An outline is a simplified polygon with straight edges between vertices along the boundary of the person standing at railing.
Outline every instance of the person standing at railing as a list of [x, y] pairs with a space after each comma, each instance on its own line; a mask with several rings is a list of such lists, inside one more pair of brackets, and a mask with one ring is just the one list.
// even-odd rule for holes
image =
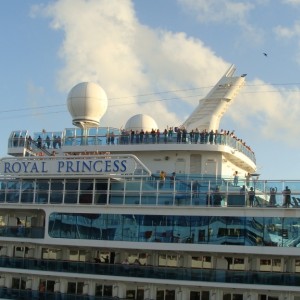
[[41, 136], [38, 136], [37, 140], [37, 144], [38, 148], [40, 148], [41, 150], [42, 146], [42, 140]]
[[155, 142], [156, 137], [156, 133], [154, 129], [152, 127], [151, 133], [152, 141], [153, 145]]
[[198, 198], [199, 194], [199, 189], [200, 185], [198, 181], [196, 180], [192, 182], [192, 186], [193, 198]]
[[270, 198], [269, 202], [270, 206], [276, 206], [276, 199], [277, 187], [273, 188], [270, 188]]
[[234, 179], [233, 180], [233, 184], [234, 186], [238, 186], [239, 177], [238, 176], [238, 171], [235, 171], [233, 175]]
[[134, 130], [131, 130], [130, 133], [130, 143], [133, 144], [134, 142], [134, 134], [135, 134]]
[[245, 175], [246, 187], [249, 187], [250, 183], [251, 174], [249, 172], [246, 174]]
[[144, 134], [145, 134], [143, 129], [141, 129], [139, 136], [140, 134], [140, 143], [143, 143], [144, 141]]
[[162, 170], [160, 173], [160, 178], [159, 187], [162, 188], [163, 188], [165, 181], [166, 175], [165, 171]]
[[194, 130], [191, 130], [189, 133], [189, 142], [192, 143], [194, 142], [194, 137], [195, 135]]
[[114, 145], [115, 136], [113, 132], [111, 132], [110, 137], [111, 144]]
[[170, 178], [170, 188], [173, 188], [175, 183], [176, 178], [176, 174], [177, 173], [173, 172], [171, 177]]
[[291, 191], [287, 185], [284, 191], [283, 189], [282, 195], [283, 193], [283, 206], [287, 207], [288, 208], [291, 204]]
[[166, 129], [165, 128], [163, 133], [164, 137], [164, 143], [166, 144], [168, 140], [168, 130]]
[[198, 128], [196, 128], [195, 132], [194, 143], [197, 144], [199, 139], [200, 133]]
[[213, 193], [213, 205], [216, 206], [221, 206], [222, 198], [222, 194], [220, 192], [219, 187], [216, 187], [214, 192]]
[[254, 203], [255, 197], [255, 192], [253, 188], [254, 187], [251, 187], [248, 193], [249, 201], [250, 208], [251, 206], [252, 208]]
[[181, 143], [182, 136], [180, 128], [178, 128], [177, 131], [177, 143]]

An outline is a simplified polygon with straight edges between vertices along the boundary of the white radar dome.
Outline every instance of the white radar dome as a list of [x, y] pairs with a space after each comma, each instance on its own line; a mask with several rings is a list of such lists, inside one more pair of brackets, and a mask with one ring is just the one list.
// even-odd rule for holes
[[91, 82], [83, 82], [78, 84], [72, 88], [68, 95], [67, 101], [68, 109], [73, 119], [73, 125], [77, 126], [82, 128], [95, 127], [99, 126], [100, 120], [106, 111], [108, 103], [107, 96], [105, 92], [98, 84]]
[[128, 130], [132, 130], [136, 131], [136, 130], [140, 131], [142, 128], [146, 133], [146, 131], [150, 132], [153, 128], [154, 130], [158, 129], [158, 127], [156, 121], [151, 117], [147, 115], [143, 114], [139, 114], [135, 115], [128, 120], [125, 126], [125, 129]]

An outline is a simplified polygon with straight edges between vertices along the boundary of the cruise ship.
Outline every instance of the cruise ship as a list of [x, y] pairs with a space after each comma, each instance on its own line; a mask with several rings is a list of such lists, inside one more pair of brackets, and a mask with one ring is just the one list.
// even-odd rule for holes
[[232, 131], [219, 129], [221, 119], [245, 83], [246, 74], [235, 76], [236, 67], [232, 65], [182, 124], [172, 127], [159, 128], [154, 118], [145, 114], [131, 115], [123, 128], [101, 127], [100, 122], [108, 106], [107, 94], [97, 83], [83, 82], [73, 87], [67, 96], [67, 105], [73, 121], [71, 127], [57, 131], [41, 131], [13, 130], [8, 138], [8, 155], [0, 160], [0, 299], [63, 299], [210, 300], [300, 300], [300, 181], [261, 180], [257, 170], [255, 154], [251, 146]]

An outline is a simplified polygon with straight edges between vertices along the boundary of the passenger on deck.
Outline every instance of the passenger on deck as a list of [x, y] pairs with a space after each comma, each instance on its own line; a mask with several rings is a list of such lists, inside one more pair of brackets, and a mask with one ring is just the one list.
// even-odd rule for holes
[[249, 187], [251, 175], [249, 172], [246, 174], [245, 175], [246, 186]]
[[41, 136], [38, 136], [37, 140], [37, 144], [38, 148], [42, 148], [42, 140]]
[[220, 193], [219, 187], [216, 187], [216, 188], [213, 194], [213, 205], [216, 206], [221, 206], [222, 198], [221, 191]]
[[248, 193], [249, 199], [249, 203], [250, 207], [254, 207], [253, 206], [255, 198], [255, 192], [253, 188], [254, 187], [251, 187], [249, 192]]
[[269, 202], [270, 206], [276, 206], [276, 199], [277, 187], [273, 188], [270, 188], [270, 200]]
[[245, 191], [246, 191], [245, 185], [244, 184], [240, 190], [240, 193], [241, 195], [245, 195]]
[[46, 141], [45, 139], [47, 148], [48, 150], [50, 147], [50, 142], [51, 144], [50, 138], [47, 134]]
[[239, 177], [238, 176], [238, 171], [235, 171], [233, 175], [234, 176], [233, 183], [234, 186], [238, 186]]
[[287, 185], [284, 191], [283, 189], [282, 195], [283, 193], [283, 206], [287, 207], [288, 208], [291, 204], [291, 191]]
[[197, 144], [199, 139], [200, 133], [198, 129], [199, 128], [196, 128], [194, 138], [194, 143]]
[[163, 188], [165, 181], [166, 175], [165, 171], [161, 170], [163, 171], [161, 171], [159, 176], [160, 176], [159, 188]]
[[176, 174], [177, 173], [173, 172], [171, 177], [170, 178], [170, 187], [173, 188], [175, 183], [176, 178]]
[[192, 187], [193, 197], [197, 198], [199, 195], [199, 189], [200, 185], [198, 181], [196, 180], [192, 182]]

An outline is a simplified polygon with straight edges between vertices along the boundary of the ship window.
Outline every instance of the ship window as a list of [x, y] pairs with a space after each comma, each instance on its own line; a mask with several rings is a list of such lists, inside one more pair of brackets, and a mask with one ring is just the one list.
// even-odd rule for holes
[[228, 293], [224, 293], [223, 296], [223, 300], [243, 300], [243, 294], [238, 294]]
[[16, 180], [17, 181], [9, 181], [7, 182], [6, 199], [7, 202], [18, 202], [19, 200], [20, 186], [20, 182]]
[[295, 272], [300, 272], [300, 259], [296, 259], [295, 262]]
[[86, 261], [86, 258], [87, 254], [85, 250], [70, 250], [69, 259], [69, 260], [74, 261]]
[[65, 185], [65, 196], [64, 203], [77, 203], [78, 184], [78, 180], [66, 180]]
[[281, 259], [260, 259], [260, 271], [273, 271], [277, 272], [282, 271], [282, 266]]
[[105, 204], [107, 203], [107, 199], [108, 181], [106, 180], [96, 180], [95, 187], [95, 204]]
[[62, 203], [63, 195], [63, 188], [64, 190], [63, 180], [51, 180], [51, 186], [50, 203]]
[[234, 257], [225, 257], [228, 262], [229, 266], [229, 269], [232, 270], [244, 270], [245, 268], [245, 262], [244, 258]]
[[36, 185], [36, 195], [35, 202], [40, 203], [46, 203], [48, 202], [49, 186], [49, 181], [47, 180], [37, 180]]
[[136, 291], [134, 290], [126, 290], [126, 299], [135, 299], [135, 295]]
[[22, 289], [22, 290], [26, 288], [26, 280], [25, 278], [21, 278], [13, 277], [12, 280], [12, 289]]
[[157, 300], [175, 300], [175, 290], [157, 290], [156, 297]]
[[83, 294], [83, 289], [84, 283], [82, 282], [68, 282], [68, 286], [67, 291], [68, 294]]
[[209, 295], [209, 291], [190, 291], [190, 300], [208, 300], [210, 299]]
[[39, 286], [39, 292], [49, 292], [53, 293], [54, 291], [55, 281], [51, 280], [42, 280], [41, 278]]
[[42, 251], [42, 259], [60, 259], [61, 257], [61, 250], [59, 249], [55, 249], [43, 248]]
[[21, 202], [33, 203], [34, 193], [34, 181], [30, 180], [24, 180], [22, 181], [22, 185]]
[[275, 296], [272, 296], [261, 294], [258, 295], [258, 300], [279, 300], [279, 297]]
[[92, 203], [93, 193], [93, 180], [85, 180], [81, 179], [80, 182], [80, 194], [79, 203], [85, 203], [83, 204]]
[[211, 268], [211, 257], [209, 256], [194, 256], [192, 257], [191, 266], [193, 268]]
[[174, 255], [162, 254], [160, 255], [159, 256], [159, 263], [158, 261], [159, 266], [177, 267], [179, 265], [180, 257], [182, 256], [178, 255]]
[[108, 285], [98, 284], [97, 282], [95, 289], [95, 296], [101, 296], [112, 297], [112, 289], [113, 291], [112, 285]]

